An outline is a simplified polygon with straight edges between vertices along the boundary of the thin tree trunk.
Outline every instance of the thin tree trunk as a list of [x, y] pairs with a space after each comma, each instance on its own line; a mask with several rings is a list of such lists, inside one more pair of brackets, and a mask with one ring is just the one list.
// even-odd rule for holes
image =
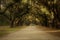
[[14, 21], [11, 21], [10, 23], [10, 27], [13, 28], [14, 26]]

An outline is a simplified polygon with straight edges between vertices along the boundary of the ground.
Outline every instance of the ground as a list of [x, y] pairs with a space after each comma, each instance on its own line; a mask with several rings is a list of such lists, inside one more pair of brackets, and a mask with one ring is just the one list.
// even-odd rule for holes
[[47, 31], [49, 30], [46, 31], [45, 29], [45, 32], [42, 28], [38, 29], [37, 26], [36, 26], [30, 25], [32, 26], [27, 26], [24, 28], [20, 29], [20, 30], [9, 34], [5, 36], [0, 38], [0, 40], [60, 40], [60, 36], [53, 35], [56, 33], [54, 32], [58, 32], [56, 31], [53, 32], [52, 30], [53, 33], [51, 35], [51, 31]]

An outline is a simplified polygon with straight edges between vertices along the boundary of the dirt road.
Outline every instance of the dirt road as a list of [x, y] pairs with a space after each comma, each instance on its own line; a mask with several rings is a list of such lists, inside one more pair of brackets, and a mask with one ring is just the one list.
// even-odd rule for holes
[[1, 38], [0, 39], [1, 40], [60, 40], [60, 37], [54, 36], [42, 30], [39, 30], [35, 27], [37, 26], [27, 26], [27, 27], [22, 29], [18, 31], [7, 35]]

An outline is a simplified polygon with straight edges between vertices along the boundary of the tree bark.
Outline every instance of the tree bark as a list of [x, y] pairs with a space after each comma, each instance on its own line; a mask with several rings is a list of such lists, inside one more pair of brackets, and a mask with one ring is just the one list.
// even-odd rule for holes
[[14, 27], [14, 23], [13, 19], [10, 23], [10, 27], [13, 28]]

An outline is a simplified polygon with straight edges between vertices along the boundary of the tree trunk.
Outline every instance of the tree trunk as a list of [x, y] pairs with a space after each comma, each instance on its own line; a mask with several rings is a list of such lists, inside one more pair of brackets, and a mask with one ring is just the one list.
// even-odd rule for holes
[[10, 23], [10, 27], [13, 28], [14, 27], [14, 23], [13, 19]]

